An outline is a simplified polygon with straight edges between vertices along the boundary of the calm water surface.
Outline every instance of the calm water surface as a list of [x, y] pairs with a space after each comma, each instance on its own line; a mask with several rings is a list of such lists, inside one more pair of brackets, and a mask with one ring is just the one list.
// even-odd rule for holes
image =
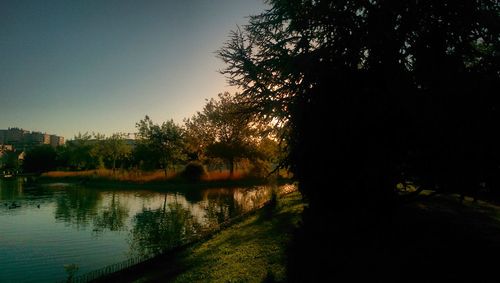
[[0, 179], [0, 282], [52, 282], [64, 279], [68, 276], [63, 266], [75, 263], [79, 268], [76, 276], [133, 257], [142, 256], [175, 246], [207, 229], [212, 229], [222, 222], [241, 213], [254, 209], [269, 198], [270, 187], [231, 188], [209, 189], [189, 193], [159, 192], [144, 190], [96, 189], [59, 183], [40, 186], [31, 186], [21, 179], [6, 181]]

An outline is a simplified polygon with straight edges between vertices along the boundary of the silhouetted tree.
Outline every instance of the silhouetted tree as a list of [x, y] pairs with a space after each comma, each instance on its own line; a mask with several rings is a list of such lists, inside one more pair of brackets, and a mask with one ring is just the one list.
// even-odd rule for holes
[[1, 147], [0, 149], [0, 170], [18, 170], [20, 167], [19, 156], [20, 152], [12, 150], [3, 150], [3, 152]]
[[[305, 272], [294, 274], [296, 280], [309, 280], [329, 274], [334, 266], [338, 274], [368, 267], [367, 262], [377, 263], [367, 244], [375, 241], [381, 218], [394, 198], [394, 187], [403, 175], [433, 188], [459, 191], [498, 175], [499, 153], [494, 121], [498, 121], [499, 63], [499, 4], [493, 0], [469, 1], [393, 1], [269, 0], [271, 8], [260, 15], [250, 17], [250, 24], [231, 33], [230, 39], [218, 54], [228, 66], [221, 72], [227, 75], [230, 84], [243, 88], [240, 98], [262, 120], [276, 119], [287, 125], [286, 139], [289, 147], [288, 164], [300, 182], [300, 189], [310, 203], [306, 218], [304, 240], [318, 238], [302, 251], [307, 259], [320, 250], [336, 252], [334, 256], [302, 263], [310, 268]], [[324, 229], [333, 223], [337, 228], [333, 236]], [[340, 243], [341, 247], [335, 246], [331, 242]]]
[[146, 171], [153, 170], [159, 167], [159, 163], [158, 158], [154, 150], [145, 142], [140, 140], [136, 140], [136, 144], [132, 151], [131, 155], [132, 163], [136, 165], [139, 168]]
[[25, 172], [38, 172], [36, 173], [46, 172], [51, 170], [55, 170], [57, 166], [57, 154], [55, 150], [52, 146], [48, 145], [41, 145], [35, 147], [27, 152], [23, 164], [23, 168]]

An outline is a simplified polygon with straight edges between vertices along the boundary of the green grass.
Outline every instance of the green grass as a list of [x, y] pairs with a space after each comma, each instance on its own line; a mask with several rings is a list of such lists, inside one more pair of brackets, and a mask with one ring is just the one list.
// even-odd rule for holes
[[241, 221], [214, 235], [210, 239], [193, 245], [171, 256], [148, 263], [135, 270], [128, 270], [107, 278], [102, 278], [107, 282], [262, 282], [266, 280], [281, 282], [286, 281], [286, 255], [285, 250], [291, 238], [293, 229], [299, 224], [303, 207], [302, 196], [297, 192], [293, 192], [278, 199], [278, 205], [273, 209], [266, 207], [249, 216]]
[[281, 204], [278, 208], [276, 214], [267, 219], [264, 211], [222, 232], [214, 238], [184, 253], [185, 258], [181, 261], [186, 268], [186, 270], [174, 278], [174, 282], [261, 282], [267, 277], [273, 276], [276, 281], [285, 281], [285, 249], [290, 237], [291, 228], [295, 226], [299, 220], [302, 209], [301, 199], [297, 192], [281, 200]]

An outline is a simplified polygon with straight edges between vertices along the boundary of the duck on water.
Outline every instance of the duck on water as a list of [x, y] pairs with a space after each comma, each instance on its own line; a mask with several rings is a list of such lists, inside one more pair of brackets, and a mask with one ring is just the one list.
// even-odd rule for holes
[[11, 171], [4, 171], [0, 173], [0, 178], [3, 179], [13, 179], [15, 177], [15, 173]]

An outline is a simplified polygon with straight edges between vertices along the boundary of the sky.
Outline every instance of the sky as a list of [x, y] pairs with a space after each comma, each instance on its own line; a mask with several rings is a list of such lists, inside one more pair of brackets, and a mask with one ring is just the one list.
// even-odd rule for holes
[[96, 132], [108, 135], [116, 132], [135, 133], [135, 123], [149, 115], [157, 124], [172, 119], [178, 123], [202, 110], [206, 100], [224, 91], [237, 91], [227, 85], [226, 78], [217, 71], [225, 67], [215, 54], [229, 38], [229, 32], [248, 22], [248, 16], [258, 14], [269, 7], [261, 0], [81, 0], [77, 1], [31, 0], [0, 0], [0, 129], [14, 127], [60, 135], [70, 140], [79, 132]]

